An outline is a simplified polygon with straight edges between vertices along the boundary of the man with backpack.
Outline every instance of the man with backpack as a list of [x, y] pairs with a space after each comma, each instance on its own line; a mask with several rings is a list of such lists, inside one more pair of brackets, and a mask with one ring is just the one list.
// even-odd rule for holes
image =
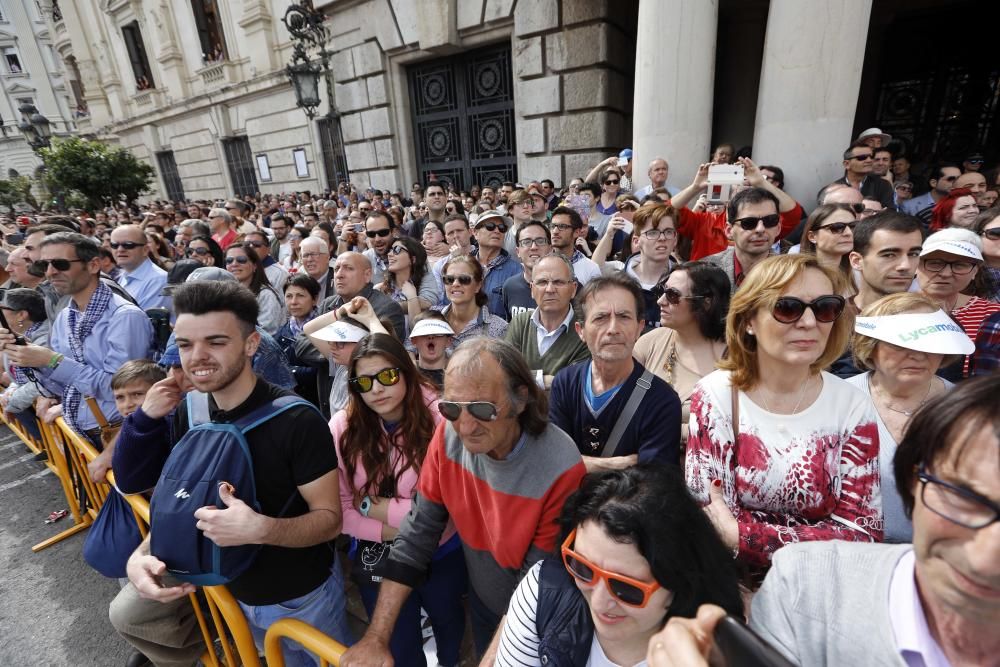
[[[257, 301], [247, 288], [233, 282], [197, 282], [183, 285], [174, 292], [175, 332], [184, 373], [196, 390], [185, 396], [173, 375], [153, 386], [142, 406], [123, 423], [113, 463], [120, 489], [127, 493], [142, 491], [154, 485], [150, 534], [130, 558], [127, 569], [130, 582], [110, 605], [111, 622], [121, 635], [156, 665], [193, 665], [205, 650], [187, 594], [195, 590], [195, 585], [225, 583], [243, 609], [260, 649], [266, 629], [279, 618], [296, 617], [349, 644], [342, 577], [331, 542], [342, 529], [336, 456], [329, 429], [320, 414], [302, 400], [255, 377], [250, 363], [260, 339], [255, 330]], [[286, 649], [287, 665], [313, 665], [312, 658], [303, 651]]]

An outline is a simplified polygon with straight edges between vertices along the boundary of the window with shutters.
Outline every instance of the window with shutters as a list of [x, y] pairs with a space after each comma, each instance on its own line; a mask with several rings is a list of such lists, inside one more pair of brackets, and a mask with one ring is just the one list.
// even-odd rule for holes
[[121, 27], [130, 63], [134, 76], [137, 90], [142, 91], [155, 88], [154, 82], [140, 28], [136, 20]]

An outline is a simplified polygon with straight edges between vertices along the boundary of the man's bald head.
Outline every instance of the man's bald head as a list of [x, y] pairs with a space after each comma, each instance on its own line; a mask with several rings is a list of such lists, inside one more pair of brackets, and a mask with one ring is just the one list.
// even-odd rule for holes
[[372, 265], [366, 257], [356, 252], [345, 252], [338, 256], [334, 265], [334, 287], [337, 294], [342, 297], [345, 301], [357, 295], [371, 282], [372, 272]]
[[820, 204], [858, 204], [863, 202], [863, 195], [858, 189], [841, 184], [836, 184], [826, 188], [821, 199]]

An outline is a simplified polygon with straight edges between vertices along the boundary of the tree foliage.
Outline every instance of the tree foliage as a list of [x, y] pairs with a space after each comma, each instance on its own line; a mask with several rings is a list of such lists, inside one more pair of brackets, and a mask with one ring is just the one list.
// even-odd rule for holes
[[27, 204], [36, 209], [38, 208], [38, 203], [32, 193], [31, 188], [32, 183], [30, 178], [22, 175], [13, 177], [9, 180], [0, 179], [0, 205], [12, 210], [16, 204]]
[[53, 190], [77, 191], [86, 199], [89, 208], [96, 209], [124, 201], [130, 203], [149, 190], [155, 174], [153, 167], [139, 160], [124, 148], [108, 145], [98, 141], [73, 137], [65, 140], [54, 141], [52, 146], [41, 150], [40, 154], [45, 165], [46, 179]]

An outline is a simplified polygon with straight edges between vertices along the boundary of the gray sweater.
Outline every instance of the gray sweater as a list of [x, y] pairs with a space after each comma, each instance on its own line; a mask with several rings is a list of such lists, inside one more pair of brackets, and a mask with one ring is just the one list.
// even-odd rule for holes
[[753, 599], [750, 625], [756, 632], [793, 662], [804, 667], [878, 666], [887, 665], [906, 667], [896, 647], [889, 614], [889, 588], [893, 571], [901, 557], [911, 549], [911, 545], [890, 545], [836, 541], [790, 544], [775, 552], [770, 570], [760, 590]]

